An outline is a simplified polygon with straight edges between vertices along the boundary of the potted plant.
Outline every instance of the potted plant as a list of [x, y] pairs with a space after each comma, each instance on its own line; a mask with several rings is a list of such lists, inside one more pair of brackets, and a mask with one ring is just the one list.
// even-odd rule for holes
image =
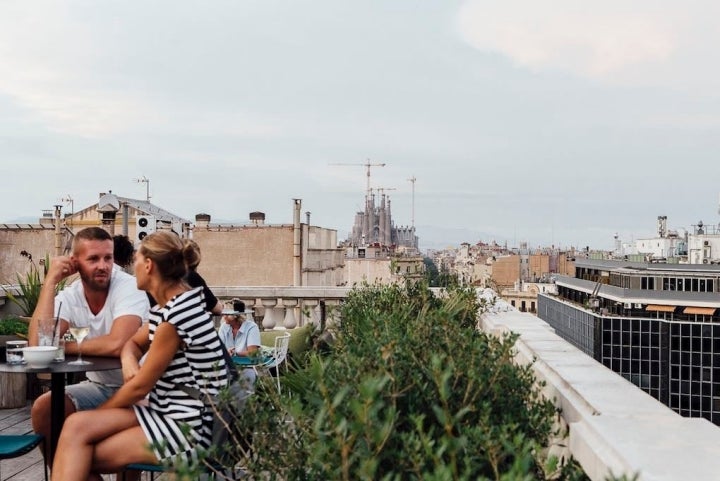
[[[50, 262], [49, 256], [47, 253], [44, 259], [39, 260], [42, 267], [42, 274], [40, 269], [34, 262], [31, 254], [24, 250], [21, 250], [20, 255], [27, 258], [30, 263], [30, 269], [23, 275], [17, 273], [16, 275], [18, 294], [7, 287], [3, 287], [6, 296], [9, 300], [20, 308], [23, 316], [31, 317], [37, 304], [44, 279], [47, 274]], [[65, 287], [65, 279], [56, 286], [56, 293]]]
[[[27, 376], [22, 373], [0, 373], [0, 408], [14, 408], [24, 406], [26, 402], [27, 380]], [[0, 362], [5, 362], [6, 358], [6, 342], [12, 340], [27, 339], [28, 327], [28, 322], [16, 316], [4, 319], [0, 319]]]
[[6, 342], [12, 340], [27, 339], [28, 329], [28, 321], [15, 316], [4, 319], [0, 319], [0, 361], [5, 361], [5, 356], [4, 352]]

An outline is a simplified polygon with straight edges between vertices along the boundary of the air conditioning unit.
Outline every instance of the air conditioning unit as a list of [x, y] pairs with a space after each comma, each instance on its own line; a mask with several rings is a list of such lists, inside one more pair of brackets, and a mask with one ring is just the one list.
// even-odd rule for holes
[[706, 258], [704, 259], [703, 260], [703, 264], [708, 264], [709, 262], [710, 261]]
[[634, 306], [636, 309], [642, 309], [642, 306], [644, 306], [640, 303], [635, 303]]
[[624, 304], [624, 308], [627, 309], [631, 309], [632, 307], [632, 303], [626, 302]]
[[136, 222], [135, 239], [136, 243], [140, 242], [148, 235], [155, 232], [157, 228], [157, 222], [155, 217], [151, 215], [140, 215], [135, 218]]

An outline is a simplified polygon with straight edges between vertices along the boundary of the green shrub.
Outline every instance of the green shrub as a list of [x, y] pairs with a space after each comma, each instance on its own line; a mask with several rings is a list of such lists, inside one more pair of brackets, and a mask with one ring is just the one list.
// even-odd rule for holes
[[15, 317], [8, 317], [8, 318], [0, 320], [0, 335], [16, 335], [22, 337], [26, 337], [28, 332], [28, 322], [19, 318]]
[[[479, 306], [473, 289], [455, 288], [439, 299], [423, 286], [365, 286], [353, 290], [341, 307], [341, 320], [334, 333], [335, 342], [330, 353], [309, 355], [306, 366], [283, 377], [284, 394], [280, 397], [272, 384], [261, 378], [239, 424], [246, 440], [252, 438], [252, 453], [238, 448], [238, 461], [249, 468], [248, 479], [326, 480], [499, 480], [548, 479], [538, 453], [548, 443], [557, 409], [541, 397], [530, 367], [513, 364], [514, 335], [499, 339], [475, 330]], [[552, 479], [567, 479], [555, 472]]]

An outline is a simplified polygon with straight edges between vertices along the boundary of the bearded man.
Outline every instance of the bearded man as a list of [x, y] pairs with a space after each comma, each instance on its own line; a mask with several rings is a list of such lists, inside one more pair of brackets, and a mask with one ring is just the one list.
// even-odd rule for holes
[[[100, 227], [90, 227], [79, 231], [74, 236], [71, 255], [56, 257], [52, 259], [41, 290], [37, 306], [30, 321], [28, 338], [30, 345], [38, 345], [38, 324], [40, 319], [60, 318], [60, 336], [68, 329], [70, 315], [80, 315], [90, 322], [90, 333], [82, 343], [82, 355], [93, 356], [118, 357], [125, 342], [133, 336], [148, 318], [149, 302], [145, 292], [138, 289], [135, 278], [114, 264], [114, 244], [111, 235]], [[123, 383], [122, 371], [118, 370], [87, 372], [87, 381], [66, 386], [65, 393], [65, 418], [76, 411], [94, 409], [112, 396]], [[50, 437], [50, 392], [38, 397], [33, 404], [31, 412], [32, 425], [35, 432]], [[79, 279], [55, 295], [56, 286], [64, 279], [78, 273]], [[78, 354], [78, 345], [72, 341], [65, 344], [66, 354]], [[53, 461], [46, 458], [49, 466]]]

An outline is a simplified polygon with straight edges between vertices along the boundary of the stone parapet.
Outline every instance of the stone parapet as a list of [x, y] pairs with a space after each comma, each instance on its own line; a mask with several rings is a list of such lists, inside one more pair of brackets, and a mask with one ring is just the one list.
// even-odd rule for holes
[[247, 299], [251, 299], [268, 298], [272, 297], [280, 299], [344, 299], [352, 288], [348, 287], [324, 287], [318, 286], [298, 287], [288, 286], [284, 287], [270, 286], [265, 287], [259, 286], [230, 286], [226, 287], [220, 286], [209, 286], [214, 294], [220, 299], [230, 299], [234, 298]]
[[626, 474], [630, 480], [636, 472], [640, 481], [661, 481], [718, 479], [720, 471], [720, 428], [703, 418], [684, 418], [635, 386], [624, 378], [608, 369], [558, 336], [548, 324], [531, 314], [509, 310], [505, 312], [488, 312], [481, 315], [480, 326], [484, 331], [497, 335], [513, 331], [520, 336], [516, 345], [518, 363], [532, 363], [537, 379], [546, 382], [543, 393], [561, 409], [561, 416], [568, 429], [567, 449], [593, 481], [605, 480], [611, 474], [618, 476]]

